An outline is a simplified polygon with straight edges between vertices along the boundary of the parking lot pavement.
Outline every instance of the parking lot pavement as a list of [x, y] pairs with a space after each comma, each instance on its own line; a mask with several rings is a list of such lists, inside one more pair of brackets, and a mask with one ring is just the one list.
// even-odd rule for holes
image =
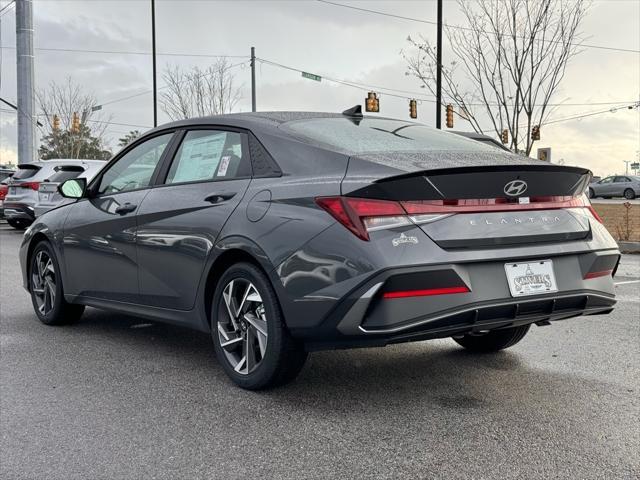
[[88, 308], [82, 322], [70, 327], [45, 327], [35, 319], [27, 293], [22, 290], [16, 254], [21, 235], [0, 223], [0, 396], [0, 477], [4, 479], [107, 479], [284, 478], [637, 478], [640, 473], [640, 301], [640, 257], [625, 257], [619, 270], [618, 305], [613, 315], [565, 320], [546, 327], [535, 327], [521, 343], [506, 352], [485, 356], [469, 355], [448, 339], [382, 348], [314, 353], [295, 384], [263, 393], [249, 393], [232, 386], [215, 360], [208, 335]]

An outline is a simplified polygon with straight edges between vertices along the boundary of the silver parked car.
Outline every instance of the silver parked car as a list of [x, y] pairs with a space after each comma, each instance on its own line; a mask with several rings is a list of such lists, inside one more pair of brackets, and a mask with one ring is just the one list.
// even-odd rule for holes
[[601, 180], [590, 183], [588, 190], [589, 198], [604, 197], [602, 198], [623, 197], [629, 200], [633, 199], [640, 194], [640, 176], [628, 175], [620, 175], [618, 176], [609, 176]]
[[49, 179], [63, 166], [74, 165], [80, 166], [87, 160], [73, 159], [51, 159], [53, 160], [39, 161], [19, 165], [8, 186], [8, 192], [4, 202], [4, 213], [9, 225], [17, 229], [23, 229], [30, 225], [35, 218], [35, 206], [38, 201], [38, 191], [41, 183]]
[[55, 173], [44, 181], [40, 183], [38, 190], [38, 200], [34, 207], [34, 212], [36, 218], [43, 214], [52, 209], [70, 202], [70, 200], [62, 197], [58, 191], [58, 185], [71, 178], [83, 177], [90, 181], [101, 169], [108, 162], [100, 160], [82, 160], [80, 164], [75, 163], [71, 164], [64, 164], [55, 168]]

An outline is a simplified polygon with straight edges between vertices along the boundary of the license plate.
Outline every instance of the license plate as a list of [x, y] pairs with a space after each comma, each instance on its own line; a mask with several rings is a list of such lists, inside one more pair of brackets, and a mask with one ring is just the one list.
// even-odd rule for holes
[[40, 196], [39, 200], [42, 202], [49, 202], [51, 199], [52, 193], [40, 193], [39, 198]]
[[16, 193], [16, 187], [9, 187], [8, 190], [8, 195], [15, 195]]
[[505, 269], [511, 296], [516, 297], [543, 294], [557, 292], [557, 285], [553, 269], [553, 264], [552, 260], [545, 260], [523, 263], [511, 263], [505, 264]]

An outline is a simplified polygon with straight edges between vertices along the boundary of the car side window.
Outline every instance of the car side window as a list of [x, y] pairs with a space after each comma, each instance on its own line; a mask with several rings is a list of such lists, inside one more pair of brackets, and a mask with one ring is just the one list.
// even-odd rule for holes
[[600, 181], [601, 184], [605, 184], [612, 183], [614, 178], [615, 177], [608, 177]]
[[102, 176], [98, 190], [100, 194], [120, 192], [146, 187], [150, 185], [151, 179], [164, 151], [172, 138], [173, 133], [168, 133], [154, 137], [135, 147], [115, 162]]
[[615, 178], [615, 182], [618, 183], [622, 183], [631, 181], [626, 177], [623, 177], [619, 176]]
[[246, 151], [244, 134], [236, 132], [216, 130], [193, 130], [187, 132], [174, 158], [168, 173], [165, 183], [169, 184], [200, 181], [221, 180], [250, 176], [251, 172], [248, 163], [248, 155]]

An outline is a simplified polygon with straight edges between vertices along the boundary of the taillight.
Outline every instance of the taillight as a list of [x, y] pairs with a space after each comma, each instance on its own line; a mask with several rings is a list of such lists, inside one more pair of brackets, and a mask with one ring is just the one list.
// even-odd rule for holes
[[27, 189], [28, 188], [37, 191], [39, 188], [40, 182], [24, 182], [17, 185], [18, 187]]
[[388, 228], [395, 226], [407, 225], [411, 223], [407, 217], [405, 212], [398, 202], [390, 201], [344, 197], [317, 197], [316, 203], [357, 236], [365, 241], [369, 239], [368, 231], [373, 229]]
[[394, 201], [356, 198], [340, 196], [316, 198], [317, 204], [328, 212], [337, 220], [364, 241], [369, 240], [368, 232], [414, 224], [424, 224], [445, 218], [451, 215], [469, 213], [566, 209], [586, 208], [597, 221], [602, 222], [586, 197], [582, 195], [577, 197], [567, 196], [552, 196], [524, 198], [460, 199], [405, 201]]

